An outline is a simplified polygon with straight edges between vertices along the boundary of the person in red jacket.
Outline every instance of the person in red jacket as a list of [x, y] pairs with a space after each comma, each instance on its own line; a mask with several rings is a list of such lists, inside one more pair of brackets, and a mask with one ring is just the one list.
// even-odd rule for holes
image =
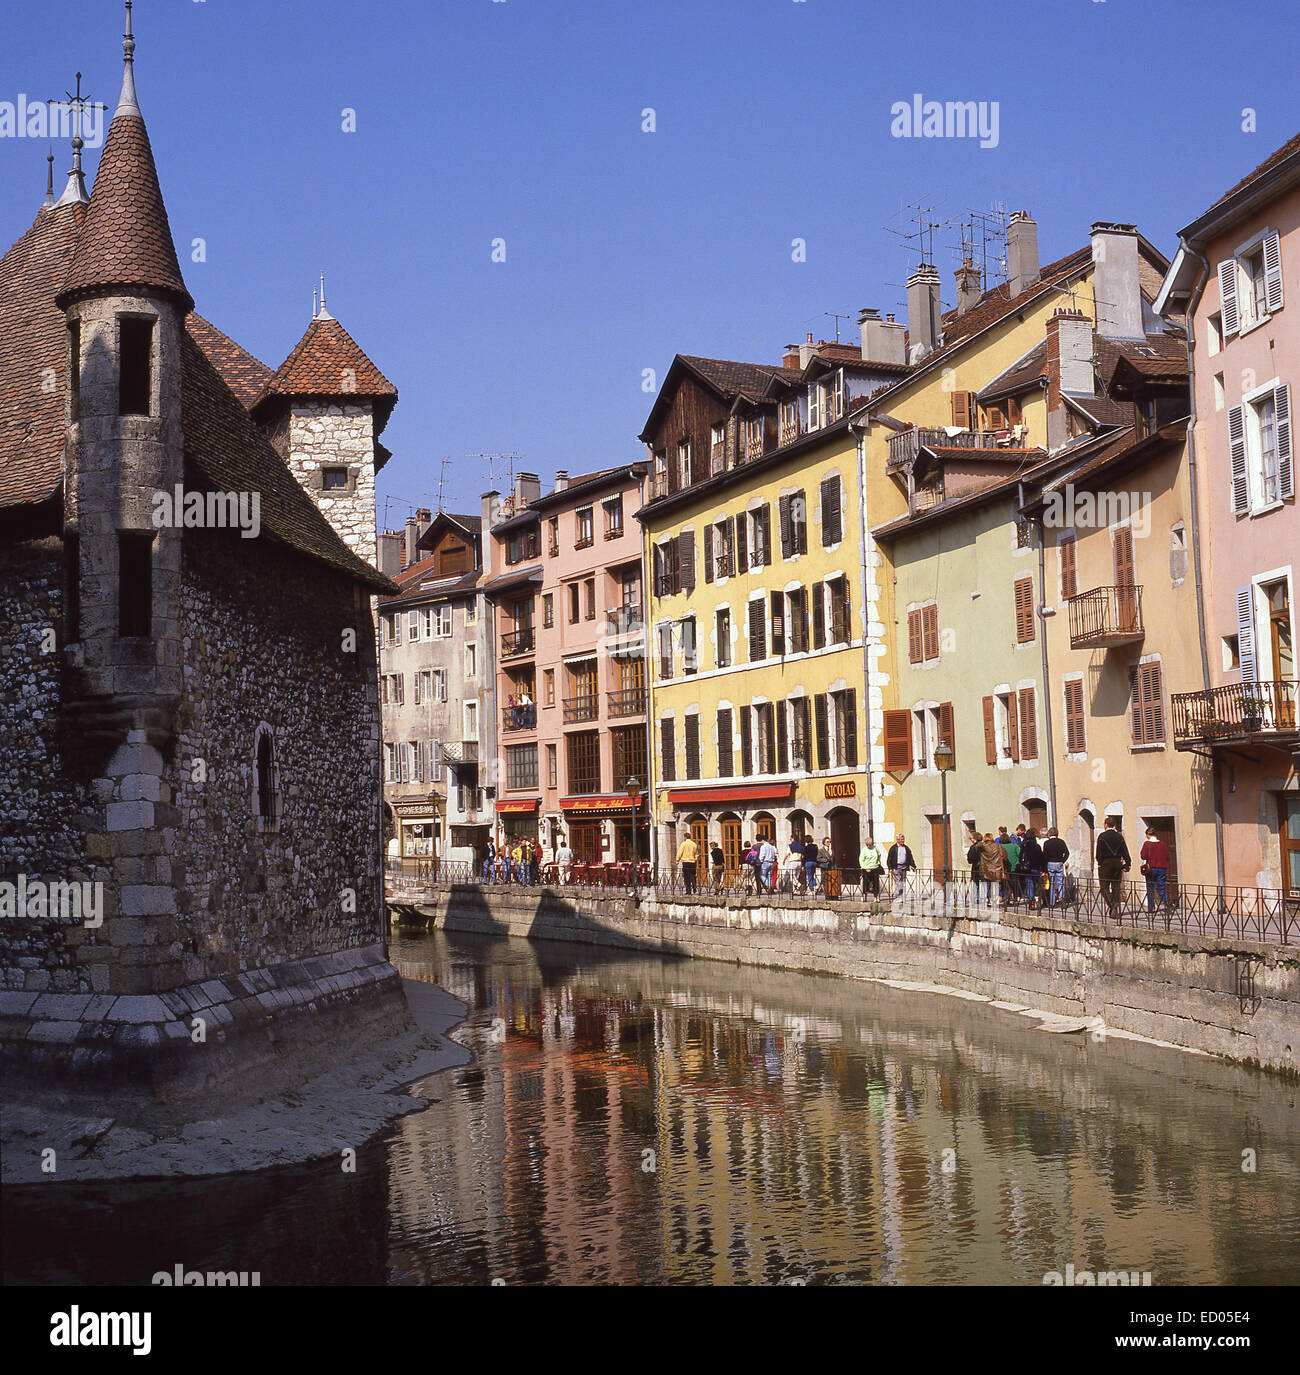
[[1148, 909], [1149, 913], [1155, 912], [1155, 900], [1157, 895], [1163, 905], [1168, 906], [1167, 883], [1169, 860], [1168, 846], [1160, 839], [1154, 829], [1147, 828], [1147, 839], [1140, 849], [1141, 871], [1146, 878]]

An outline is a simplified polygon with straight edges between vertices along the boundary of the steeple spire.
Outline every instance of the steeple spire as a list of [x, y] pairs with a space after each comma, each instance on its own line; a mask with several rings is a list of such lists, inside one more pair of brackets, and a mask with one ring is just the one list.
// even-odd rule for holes
[[42, 209], [54, 207], [55, 201], [53, 190], [53, 171], [54, 157], [52, 149], [47, 156], [47, 190]]
[[333, 319], [332, 315], [329, 313], [326, 305], [325, 286], [325, 278], [323, 272], [320, 277], [320, 301], [319, 312], [315, 318], [326, 319]]
[[123, 82], [118, 106], [114, 117], [126, 113], [140, 114], [135, 88], [133, 70], [135, 43], [133, 35], [131, 14], [134, 0], [125, 0], [126, 22], [123, 40], [124, 64]]
[[72, 114], [73, 132], [71, 143], [73, 151], [73, 166], [69, 174], [69, 180], [57, 204], [86, 204], [89, 200], [85, 185], [81, 159], [81, 151], [84, 145], [81, 135], [84, 115], [87, 109], [98, 109], [107, 110], [106, 106], [96, 104], [80, 91], [82, 74], [77, 72], [76, 93], [66, 92], [64, 101], [48, 101], [51, 106], [66, 104]]

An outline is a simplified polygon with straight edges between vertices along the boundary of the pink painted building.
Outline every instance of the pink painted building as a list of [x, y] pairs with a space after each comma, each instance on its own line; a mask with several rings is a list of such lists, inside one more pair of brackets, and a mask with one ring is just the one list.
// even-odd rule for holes
[[1198, 756], [1207, 816], [1218, 822], [1224, 883], [1282, 889], [1300, 902], [1300, 745], [1295, 648], [1300, 537], [1300, 512], [1296, 504], [1293, 409], [1300, 386], [1300, 141], [1297, 134], [1180, 233], [1181, 246], [1156, 302], [1162, 312], [1188, 312], [1194, 391], [1194, 428], [1198, 519], [1191, 553], [1202, 584], [1204, 690], [1174, 696], [1175, 745]]
[[[645, 464], [636, 462], [572, 478], [561, 471], [551, 492], [543, 496], [536, 475], [518, 474], [509, 497], [490, 492], [484, 499], [484, 525], [489, 530], [487, 594], [494, 619], [496, 670], [496, 806], [498, 836], [537, 836], [549, 855], [565, 835], [579, 863], [613, 862], [631, 859], [636, 814], [638, 859], [648, 858], [646, 692], [642, 544], [637, 512], [643, 503]], [[642, 785], [635, 806], [627, 787], [633, 778]]]

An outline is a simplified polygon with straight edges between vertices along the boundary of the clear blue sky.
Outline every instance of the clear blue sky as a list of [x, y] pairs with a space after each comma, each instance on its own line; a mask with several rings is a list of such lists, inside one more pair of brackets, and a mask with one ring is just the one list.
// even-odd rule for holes
[[[917, 199], [948, 220], [999, 201], [1036, 216], [1044, 262], [1081, 246], [1093, 219], [1130, 220], [1168, 254], [1177, 229], [1300, 128], [1295, 62], [1300, 23], [1291, 0], [1103, 0], [937, 0], [905, 4], [855, 0], [138, 0], [136, 77], [186, 278], [201, 312], [274, 367], [308, 325], [314, 273], [327, 272], [330, 308], [401, 391], [385, 439], [396, 455], [380, 480], [380, 517], [399, 524], [409, 504], [435, 504], [442, 458], [450, 458], [443, 504], [476, 512], [488, 469], [469, 454], [515, 451], [548, 485], [557, 466], [578, 473], [634, 458], [651, 398], [642, 391], [642, 369], [663, 375], [675, 351], [776, 363], [786, 341], [835, 331], [827, 310], [851, 314], [866, 304], [901, 311], [911, 254], [894, 234]], [[0, 22], [0, 101], [61, 95], [81, 68], [89, 91], [113, 106], [119, 89], [122, 6], [115, 0], [52, 0], [5, 10]], [[933, 99], [999, 102], [999, 143], [891, 137], [891, 104], [917, 93]], [[8, 245], [27, 228], [43, 192], [46, 145], [0, 138], [0, 236]], [[936, 236], [946, 303], [951, 297], [955, 227]], [[207, 263], [188, 261], [193, 238], [206, 239]], [[1258, 132], [1241, 132], [1242, 108], [1257, 110]], [[642, 108], [656, 110], [657, 133], [641, 133]], [[793, 238], [807, 240], [807, 262], [791, 262]], [[341, 132], [343, 108], [356, 109], [356, 133]], [[496, 237], [506, 240], [506, 263], [490, 261]], [[59, 186], [68, 165], [67, 147], [56, 149]]]

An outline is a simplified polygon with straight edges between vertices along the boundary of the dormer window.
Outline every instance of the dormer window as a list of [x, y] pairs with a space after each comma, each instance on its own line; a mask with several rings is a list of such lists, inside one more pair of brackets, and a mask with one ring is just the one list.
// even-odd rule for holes
[[119, 320], [119, 416], [147, 416], [151, 414], [154, 321], [152, 319], [124, 317]]

